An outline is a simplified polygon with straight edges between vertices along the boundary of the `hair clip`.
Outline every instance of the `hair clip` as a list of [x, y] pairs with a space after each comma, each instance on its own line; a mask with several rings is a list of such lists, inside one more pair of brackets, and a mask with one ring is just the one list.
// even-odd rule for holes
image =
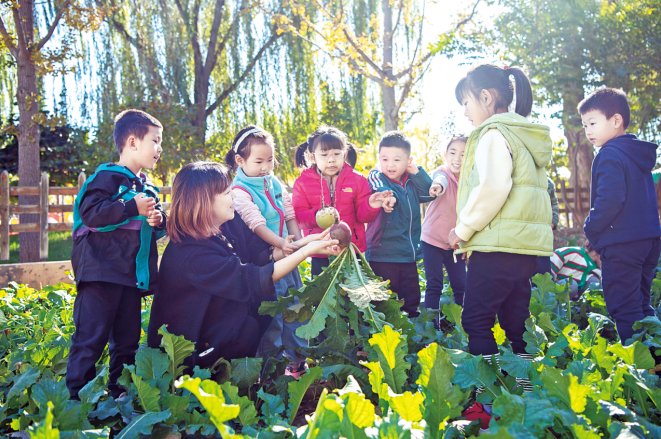
[[235, 153], [238, 152], [238, 149], [240, 145], [248, 136], [261, 132], [261, 129], [260, 129], [256, 127], [249, 130], [242, 135], [236, 142], [233, 146], [232, 149]]

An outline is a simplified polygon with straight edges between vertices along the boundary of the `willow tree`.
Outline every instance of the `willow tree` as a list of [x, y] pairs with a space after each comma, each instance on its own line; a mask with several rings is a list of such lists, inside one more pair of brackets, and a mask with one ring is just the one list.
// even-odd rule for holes
[[[375, 83], [380, 89], [385, 130], [391, 130], [399, 128], [404, 105], [426, 70], [432, 57], [444, 50], [466, 23], [470, 21], [475, 13], [479, 0], [475, 0], [465, 14], [460, 14], [452, 28], [438, 34], [433, 45], [424, 45], [425, 22], [425, 1], [401, 0], [361, 0], [350, 2], [327, 0], [290, 1], [292, 15], [280, 17], [281, 23], [290, 31], [326, 52], [331, 57], [339, 60], [351, 69], [354, 74], [362, 76]], [[368, 25], [363, 31], [354, 25], [365, 13], [368, 18]]]
[[[46, 47], [57, 30], [61, 33], [59, 41], [66, 41], [68, 33], [78, 29], [94, 27], [95, 17], [91, 12], [72, 0], [56, 2], [48, 2], [37, 8], [34, 0], [11, 1], [5, 0], [0, 3], [0, 40], [3, 49], [7, 50], [15, 62], [16, 92], [16, 100], [19, 114], [18, 139], [19, 152], [18, 163], [19, 186], [38, 186], [40, 179], [40, 158], [39, 154], [41, 93], [40, 82], [44, 75], [60, 64], [62, 60], [71, 55], [70, 44], [60, 44], [57, 48]], [[26, 262], [39, 260], [39, 248], [38, 233], [20, 233], [20, 261]], [[19, 196], [20, 205], [37, 204], [37, 196]], [[21, 214], [20, 219], [22, 223], [37, 222], [38, 215]]]
[[[104, 37], [111, 53], [100, 54], [107, 57], [102, 64], [104, 69], [103, 91], [99, 97], [106, 109], [103, 113], [106, 123], [110, 114], [122, 106], [135, 105], [155, 111], [155, 116], [167, 119], [165, 137], [168, 142], [168, 129], [179, 138], [179, 162], [192, 158], [210, 157], [206, 146], [208, 122], [214, 115], [223, 118], [224, 107], [233, 94], [253, 73], [257, 63], [274, 45], [281, 34], [271, 20], [270, 8], [277, 9], [280, 5], [276, 0], [259, 5], [245, 0], [233, 2], [221, 0], [161, 0], [154, 2], [117, 2], [106, 0], [105, 5], [113, 10], [107, 21], [109, 26]], [[111, 101], [102, 101], [108, 96], [115, 96]], [[172, 169], [179, 164], [172, 162]]]
[[589, 211], [589, 199], [580, 196], [589, 189], [593, 151], [584, 134], [576, 107], [586, 94], [600, 86], [621, 87], [628, 93], [632, 104], [632, 125], [629, 129], [640, 133], [659, 133], [661, 89], [658, 84], [661, 67], [661, 25], [658, 19], [660, 12], [659, 1], [645, 0], [598, 1], [594, 0], [501, 0], [500, 5], [506, 7], [505, 12], [496, 19], [494, 32], [483, 32], [478, 38], [489, 47], [499, 47], [508, 63], [521, 64], [527, 68], [535, 85], [537, 103], [543, 106], [559, 105], [561, 109], [557, 115], [561, 120], [567, 142], [567, 156], [570, 173], [570, 186], [574, 191], [574, 202], [569, 206], [575, 224], [581, 224]]

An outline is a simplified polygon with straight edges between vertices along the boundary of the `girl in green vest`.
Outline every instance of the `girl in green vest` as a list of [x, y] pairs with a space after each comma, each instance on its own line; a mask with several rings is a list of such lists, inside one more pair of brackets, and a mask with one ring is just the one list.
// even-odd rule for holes
[[[527, 121], [526, 117], [531, 113], [532, 93], [530, 81], [520, 68], [501, 68], [491, 65], [481, 65], [471, 70], [456, 86], [455, 93], [458, 102], [464, 107], [465, 115], [476, 128], [468, 138], [457, 196], [457, 225], [450, 233], [449, 241], [455, 252], [468, 258], [467, 278], [462, 317], [462, 325], [468, 336], [469, 352], [474, 355], [482, 355], [490, 361], [497, 362], [498, 349], [492, 330], [497, 316], [515, 354], [529, 358], [523, 338], [531, 294], [530, 279], [536, 269], [536, 256], [550, 256], [552, 252], [551, 205], [547, 189], [547, 175], [545, 169], [551, 159], [551, 141], [548, 127]], [[528, 376], [516, 378], [525, 391], [530, 389]], [[482, 411], [486, 408], [478, 403], [468, 409], [467, 419], [472, 411]], [[516, 99], [515, 112], [509, 111], [515, 95]]]

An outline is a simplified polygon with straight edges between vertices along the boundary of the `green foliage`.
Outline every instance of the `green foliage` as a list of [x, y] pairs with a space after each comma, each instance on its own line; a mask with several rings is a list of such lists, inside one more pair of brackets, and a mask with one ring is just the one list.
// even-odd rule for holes
[[[192, 343], [161, 329], [162, 349], [139, 347], [134, 365], [125, 366], [121, 380], [128, 393], [117, 400], [106, 394], [107, 367], [102, 364], [96, 377], [79, 392], [80, 401], [69, 400], [64, 380], [64, 363], [72, 330], [72, 308], [76, 289], [65, 284], [38, 290], [12, 284], [0, 291], [0, 353], [0, 433], [27, 431], [34, 437], [107, 437], [112, 427], [118, 437], [160, 436], [170, 433], [186, 435], [233, 437], [400, 437], [461, 438], [477, 434], [477, 426], [461, 420], [461, 411], [469, 402], [471, 392], [478, 386], [486, 389], [477, 399], [494, 404], [489, 437], [608, 437], [612, 436], [661, 437], [661, 392], [658, 378], [651, 370], [655, 365], [649, 349], [658, 349], [661, 333], [657, 318], [648, 317], [636, 325], [642, 331], [630, 345], [622, 346], [612, 331], [613, 324], [606, 316], [601, 291], [588, 291], [576, 302], [569, 301], [565, 289], [552, 284], [545, 276], [536, 277], [525, 338], [533, 359], [520, 358], [509, 349], [507, 339], [500, 346], [499, 366], [466, 352], [466, 339], [460, 326], [460, 309], [445, 303], [445, 324], [432, 341], [416, 333], [418, 328], [427, 328], [433, 316], [425, 312], [412, 323], [402, 324], [399, 303], [390, 299], [377, 303], [395, 308], [390, 322], [377, 329], [352, 301], [341, 285], [347, 285], [345, 270], [361, 270], [364, 282], [381, 282], [364, 268], [359, 254], [354, 260], [348, 252], [343, 259], [338, 258], [327, 272], [335, 277], [335, 317], [327, 317], [307, 361], [313, 366], [298, 380], [282, 375], [282, 363], [268, 359], [237, 359], [220, 361], [214, 370], [186, 369], [185, 360], [192, 352]], [[523, 393], [514, 378], [529, 378], [534, 391]], [[328, 290], [331, 282], [308, 283], [311, 292], [321, 285]], [[339, 346], [340, 328], [344, 333], [344, 351], [333, 350]], [[659, 306], [659, 294], [654, 290], [654, 306]]]

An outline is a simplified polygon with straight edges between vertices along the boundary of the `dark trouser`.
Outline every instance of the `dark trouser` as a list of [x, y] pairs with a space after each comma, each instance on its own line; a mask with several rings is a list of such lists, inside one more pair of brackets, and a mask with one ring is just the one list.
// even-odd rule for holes
[[647, 316], [654, 316], [655, 312], [651, 305], [651, 285], [654, 278], [660, 252], [660, 240], [657, 238], [610, 245], [600, 251], [602, 267], [602, 283], [607, 310], [615, 322], [620, 338], [624, 344], [633, 334], [633, 323]]
[[384, 279], [390, 280], [390, 289], [397, 294], [399, 298], [404, 300], [404, 304], [402, 310], [407, 312], [411, 318], [419, 315], [418, 306], [420, 302], [420, 291], [417, 267], [416, 262], [404, 263], [378, 262], [369, 261], [369, 263], [374, 273]]
[[538, 274], [551, 273], [551, 266], [550, 257], [541, 256], [537, 256], [539, 257], [536, 257], [536, 268], [534, 273], [532, 274], [534, 275]]
[[467, 282], [462, 315], [462, 325], [468, 336], [469, 352], [474, 355], [489, 355], [499, 353], [492, 331], [497, 315], [500, 324], [507, 336], [515, 353], [525, 353], [525, 343], [522, 336], [525, 331], [525, 321], [529, 316], [529, 306], [531, 294], [531, 286], [530, 279], [536, 267], [536, 256], [496, 252], [491, 253], [473, 252], [468, 262]]
[[330, 262], [328, 258], [320, 258], [312, 257], [311, 260], [311, 274], [313, 277], [318, 275], [321, 274], [323, 268], [328, 266]]
[[426, 277], [425, 307], [432, 309], [439, 309], [439, 301], [443, 291], [444, 283], [443, 266], [447, 271], [449, 280], [453, 291], [455, 303], [463, 305], [464, 293], [466, 285], [466, 267], [461, 255], [457, 257], [457, 261], [455, 264], [452, 249], [445, 250], [422, 241], [421, 244], [423, 255], [423, 260]]
[[80, 282], [77, 288], [78, 292], [74, 305], [74, 318], [75, 330], [67, 364], [66, 383], [72, 398], [77, 398], [79, 390], [96, 376], [95, 366], [108, 342], [110, 355], [108, 387], [112, 396], [117, 397], [124, 389], [116, 383], [122, 372], [124, 364], [133, 364], [141, 332], [141, 293], [137, 288], [104, 282]]

